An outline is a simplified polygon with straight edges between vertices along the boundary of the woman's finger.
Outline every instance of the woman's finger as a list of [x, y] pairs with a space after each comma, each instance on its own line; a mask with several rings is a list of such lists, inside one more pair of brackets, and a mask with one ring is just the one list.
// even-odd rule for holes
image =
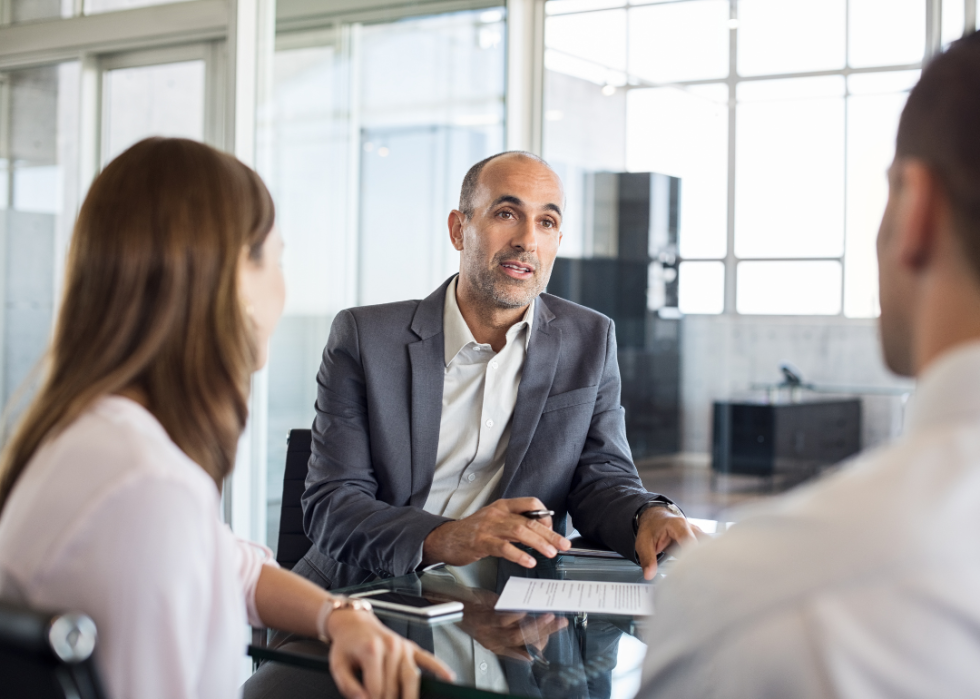
[[344, 656], [335, 645], [331, 650], [330, 659], [331, 674], [340, 693], [347, 699], [366, 699], [367, 695], [364, 688], [358, 681], [354, 673], [354, 668], [349, 657]]
[[403, 645], [398, 638], [387, 637], [384, 641], [384, 692], [383, 699], [398, 699], [401, 680], [403, 653]]
[[419, 692], [420, 674], [419, 669], [414, 661], [413, 654], [407, 650], [401, 654], [400, 668], [400, 675], [401, 695], [402, 699], [418, 699]]
[[447, 681], [456, 681], [456, 673], [443, 662], [430, 653], [417, 647], [413, 643], [414, 657], [415, 662], [419, 668], [426, 670]]
[[385, 688], [384, 683], [384, 645], [381, 637], [374, 632], [368, 641], [361, 646], [359, 661], [365, 688], [370, 699], [384, 699]]

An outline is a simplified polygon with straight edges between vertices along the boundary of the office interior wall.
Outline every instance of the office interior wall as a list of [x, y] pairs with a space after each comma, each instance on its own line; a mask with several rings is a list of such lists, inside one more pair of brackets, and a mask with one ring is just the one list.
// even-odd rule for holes
[[878, 341], [877, 321], [838, 318], [722, 315], [718, 316], [688, 315], [682, 321], [681, 378], [682, 414], [682, 450], [688, 453], [708, 455], [711, 443], [711, 404], [713, 400], [753, 396], [752, 383], [780, 383], [779, 363], [789, 361], [801, 370], [805, 381], [819, 384], [856, 387], [863, 402], [862, 446], [867, 448], [882, 444], [902, 433], [905, 401], [900, 395], [877, 395], [859, 390], [867, 387], [899, 391], [912, 391], [913, 383], [892, 374], [884, 365]]

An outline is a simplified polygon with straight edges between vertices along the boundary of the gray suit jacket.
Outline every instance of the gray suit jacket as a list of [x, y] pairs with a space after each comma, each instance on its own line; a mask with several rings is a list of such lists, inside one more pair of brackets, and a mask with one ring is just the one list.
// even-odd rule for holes
[[[448, 519], [423, 511], [433, 478], [439, 437], [444, 371], [443, 306], [448, 280], [426, 299], [348, 309], [335, 318], [318, 375], [318, 391], [309, 472], [303, 497], [304, 527], [314, 546], [294, 570], [327, 588], [343, 587], [374, 578], [403, 575], [418, 569], [425, 536]], [[667, 499], [644, 489], [633, 464], [626, 436], [614, 328], [609, 317], [544, 293], [538, 299], [498, 495], [503, 498], [535, 496], [556, 513], [554, 527], [564, 533], [568, 513], [582, 534], [634, 559], [633, 515], [645, 502]]]

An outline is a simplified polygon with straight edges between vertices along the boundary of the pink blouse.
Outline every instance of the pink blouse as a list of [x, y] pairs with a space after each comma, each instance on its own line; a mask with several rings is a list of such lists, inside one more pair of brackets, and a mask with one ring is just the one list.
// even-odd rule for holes
[[261, 626], [255, 606], [255, 590], [262, 565], [275, 565], [267, 548], [237, 538], [220, 519], [220, 495], [211, 478], [179, 449], [152, 414], [130, 399], [114, 396], [102, 398], [59, 435], [44, 444], [25, 469], [0, 516], [0, 598], [24, 602], [40, 609], [81, 611], [94, 618], [99, 634], [95, 656], [110, 698], [216, 698], [238, 696], [246, 644], [246, 621]]

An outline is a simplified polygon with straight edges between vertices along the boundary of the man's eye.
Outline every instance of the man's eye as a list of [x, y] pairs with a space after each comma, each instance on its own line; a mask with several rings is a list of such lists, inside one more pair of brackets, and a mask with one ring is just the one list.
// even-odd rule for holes
[[548, 228], [553, 228], [555, 225], [553, 221], [549, 220], [542, 221], [542, 225]]
[[498, 215], [502, 217], [512, 217], [512, 213], [508, 211], [503, 211], [498, 214]]

